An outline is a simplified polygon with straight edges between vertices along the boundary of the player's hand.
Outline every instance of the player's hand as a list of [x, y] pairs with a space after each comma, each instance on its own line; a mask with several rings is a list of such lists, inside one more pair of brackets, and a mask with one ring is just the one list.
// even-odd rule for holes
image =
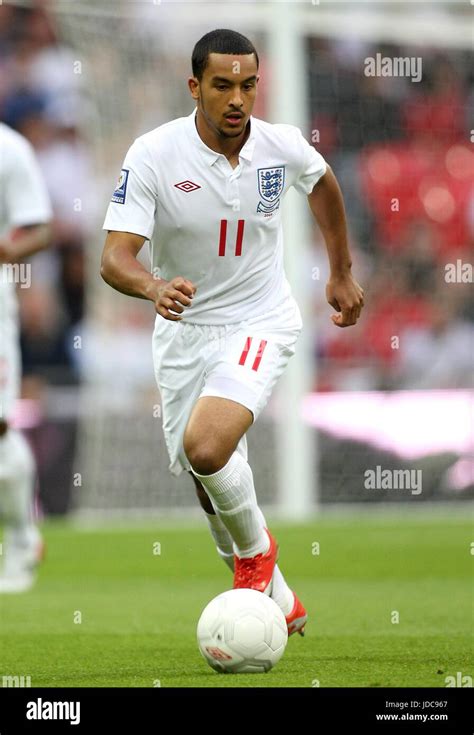
[[[154, 299], [156, 312], [164, 318], [169, 320], [178, 321], [183, 318], [178, 315], [183, 313], [185, 307], [189, 307], [196, 292], [197, 288], [192, 282], [179, 275], [170, 281], [160, 281], [157, 285], [154, 295]], [[177, 311], [177, 314], [172, 313]]]
[[333, 323], [339, 327], [347, 327], [355, 324], [360, 316], [364, 303], [364, 292], [360, 285], [356, 282], [351, 273], [345, 275], [336, 277], [331, 277], [326, 287], [326, 298], [330, 305], [339, 313], [331, 316]]

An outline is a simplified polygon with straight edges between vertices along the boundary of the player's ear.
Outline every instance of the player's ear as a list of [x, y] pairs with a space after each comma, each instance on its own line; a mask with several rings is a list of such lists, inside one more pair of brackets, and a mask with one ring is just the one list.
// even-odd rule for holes
[[191, 94], [194, 99], [199, 99], [199, 83], [198, 79], [194, 77], [190, 77], [188, 80], [188, 86], [190, 90]]

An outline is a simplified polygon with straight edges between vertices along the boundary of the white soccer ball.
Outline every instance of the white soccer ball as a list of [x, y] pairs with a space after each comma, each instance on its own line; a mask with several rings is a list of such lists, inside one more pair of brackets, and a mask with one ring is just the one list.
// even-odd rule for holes
[[260, 673], [269, 671], [280, 659], [285, 649], [288, 638], [287, 626], [284, 614], [276, 603], [264, 593], [250, 589], [233, 589], [220, 594], [207, 605], [200, 616], [197, 628], [198, 645], [201, 653], [211, 667], [220, 673]]

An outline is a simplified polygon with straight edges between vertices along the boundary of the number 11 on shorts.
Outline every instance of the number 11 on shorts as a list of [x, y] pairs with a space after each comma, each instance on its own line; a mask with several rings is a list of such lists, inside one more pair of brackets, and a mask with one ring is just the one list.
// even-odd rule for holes
[[[258, 347], [257, 352], [252, 365], [252, 370], [257, 371], [260, 364], [267, 341], [265, 340], [260, 340], [260, 343]], [[252, 345], [252, 339], [254, 339], [250, 336], [246, 338], [244, 349], [242, 351], [239, 361], [239, 365], [244, 365], [246, 361]]]

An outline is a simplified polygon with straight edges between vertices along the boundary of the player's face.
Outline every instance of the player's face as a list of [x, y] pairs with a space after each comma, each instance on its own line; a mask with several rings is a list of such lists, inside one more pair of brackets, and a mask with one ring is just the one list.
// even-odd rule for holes
[[202, 80], [194, 86], [193, 94], [209, 127], [221, 137], [234, 138], [242, 134], [245, 130], [255, 102], [258, 79], [256, 58], [254, 54], [238, 55], [211, 53], [208, 58], [208, 64], [204, 72]]

